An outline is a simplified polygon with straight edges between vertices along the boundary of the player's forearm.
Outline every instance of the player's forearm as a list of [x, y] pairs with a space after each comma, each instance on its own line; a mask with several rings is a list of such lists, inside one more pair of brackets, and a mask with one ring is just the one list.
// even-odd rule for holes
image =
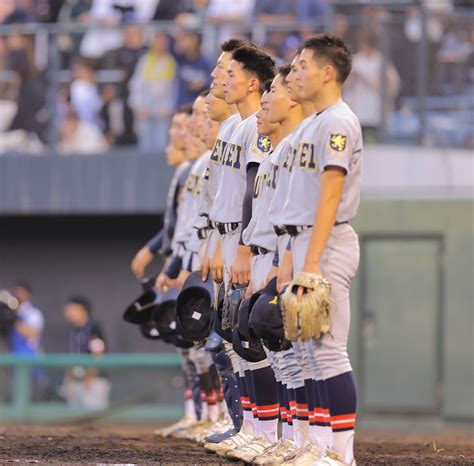
[[325, 249], [332, 230], [336, 221], [338, 207], [342, 197], [342, 190], [345, 177], [341, 174], [324, 172], [322, 176], [321, 185], [321, 194], [316, 211], [314, 223], [305, 261], [306, 265], [319, 265], [323, 253]]

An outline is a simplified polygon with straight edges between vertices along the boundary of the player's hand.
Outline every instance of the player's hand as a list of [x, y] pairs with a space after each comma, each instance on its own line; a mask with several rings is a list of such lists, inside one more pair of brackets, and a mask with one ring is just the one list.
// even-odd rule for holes
[[224, 278], [224, 264], [222, 252], [221, 242], [219, 239], [216, 249], [215, 253], [210, 262], [210, 267], [211, 275], [214, 281], [219, 284], [223, 282]]
[[292, 255], [291, 251], [286, 250], [284, 254], [282, 262], [280, 267], [278, 267], [277, 278], [277, 290], [280, 292], [284, 286], [288, 284], [292, 279], [293, 270], [292, 263]]
[[273, 265], [272, 266], [264, 281], [262, 285], [262, 287], [264, 287], [275, 277], [277, 277], [279, 268]]
[[237, 284], [246, 284], [250, 282], [251, 261], [251, 257], [252, 257], [249, 246], [239, 245], [237, 247], [237, 253], [231, 268], [231, 279], [232, 283]]
[[139, 250], [133, 259], [131, 263], [131, 270], [137, 279], [140, 279], [144, 277], [146, 268], [153, 260], [154, 256], [151, 252], [147, 246], [145, 246]]
[[201, 271], [202, 281], [206, 281], [208, 278], [210, 271], [210, 261], [208, 255], [208, 251], [207, 247], [206, 247], [201, 264]]
[[188, 276], [192, 273], [186, 270], [181, 270], [178, 276], [174, 281], [173, 286], [174, 286], [179, 289], [180, 289], [183, 287], [184, 283], [188, 277]]
[[250, 281], [245, 294], [245, 298], [249, 299], [254, 293], [253, 285], [251, 279]]
[[154, 286], [158, 291], [162, 292], [164, 288], [164, 287], [169, 286], [168, 284], [170, 280], [170, 278], [163, 272], [161, 272], [157, 277], [155, 282], [155, 286]]
[[[303, 272], [313, 273], [321, 275], [321, 269], [320, 264], [319, 262], [313, 263], [311, 263], [305, 262], [302, 271]], [[305, 288], [300, 286], [297, 291], [297, 297], [299, 303], [300, 301], [301, 303]], [[307, 290], [307, 292], [312, 292], [312, 290]]]

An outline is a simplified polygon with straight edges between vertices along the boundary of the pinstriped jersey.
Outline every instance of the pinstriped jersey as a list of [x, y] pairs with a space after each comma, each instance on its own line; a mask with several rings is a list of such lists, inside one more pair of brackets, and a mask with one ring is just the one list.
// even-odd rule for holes
[[355, 217], [359, 206], [362, 171], [362, 134], [359, 120], [346, 103], [340, 100], [315, 116], [310, 124], [306, 126], [300, 134], [301, 138], [297, 150], [292, 159], [289, 169], [291, 173], [287, 199], [283, 207], [279, 225], [310, 225], [314, 223], [315, 214], [321, 191], [320, 176], [328, 166], [334, 166], [342, 168], [346, 173], [341, 201], [338, 207], [336, 221], [340, 222], [349, 221]]
[[270, 154], [265, 157], [259, 166], [255, 181], [252, 204], [252, 217], [247, 227], [243, 233], [243, 239], [245, 244], [250, 245], [255, 245], [273, 251], [277, 249], [277, 237], [268, 214], [270, 205], [276, 189], [279, 183], [280, 169], [280, 161], [288, 151], [290, 139], [290, 135], [287, 135]]
[[[278, 151], [278, 158], [275, 162], [278, 166], [278, 182], [268, 210], [268, 216], [269, 220], [272, 225], [282, 225], [283, 207], [287, 199], [291, 172], [292, 161], [301, 140], [301, 134], [307, 125], [312, 124], [315, 115], [311, 115], [303, 120], [300, 124], [296, 126], [292, 132], [287, 135], [288, 142], [284, 150]], [[304, 198], [299, 202], [305, 202]]]
[[212, 152], [211, 160], [220, 164], [218, 188], [209, 216], [211, 220], [224, 223], [235, 222], [242, 222], [242, 208], [244, 195], [246, 188], [246, 173], [247, 165], [252, 162], [260, 163], [264, 156], [270, 149], [270, 142], [268, 138], [257, 134], [256, 119], [255, 113], [240, 122], [227, 140], [223, 140], [219, 150]]
[[[230, 136], [235, 129], [237, 125], [241, 120], [240, 114], [236, 113], [221, 123], [209, 162], [205, 178], [203, 185], [203, 189], [200, 197], [198, 210], [200, 216], [208, 217], [217, 192], [220, 168], [221, 167], [217, 155], [222, 147], [223, 141], [227, 141]], [[207, 220], [204, 220], [203, 226], [207, 225]]]

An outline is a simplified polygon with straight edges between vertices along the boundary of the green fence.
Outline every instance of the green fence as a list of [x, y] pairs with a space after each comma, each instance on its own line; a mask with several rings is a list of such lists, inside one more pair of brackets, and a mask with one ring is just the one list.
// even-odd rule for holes
[[64, 403], [56, 402], [32, 402], [32, 385], [31, 374], [34, 367], [67, 369], [74, 366], [91, 367], [110, 370], [124, 370], [133, 368], [166, 369], [178, 369], [181, 364], [180, 358], [177, 354], [169, 353], [158, 353], [156, 354], [109, 354], [98, 358], [89, 355], [55, 354], [44, 355], [37, 357], [25, 357], [10, 355], [0, 355], [0, 368], [13, 368], [12, 391], [12, 399], [10, 404], [0, 404], [0, 421], [31, 422], [43, 422], [77, 420], [86, 420], [94, 418], [100, 418], [117, 421], [150, 421], [157, 422], [170, 420], [178, 418], [182, 414], [183, 406], [169, 404], [141, 403], [131, 397], [115, 403], [103, 411], [91, 411], [71, 408]]

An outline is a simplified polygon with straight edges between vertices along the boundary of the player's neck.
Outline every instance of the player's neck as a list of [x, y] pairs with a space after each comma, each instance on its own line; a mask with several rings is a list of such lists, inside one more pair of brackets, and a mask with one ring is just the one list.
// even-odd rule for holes
[[287, 135], [292, 132], [295, 127], [306, 117], [303, 110], [301, 105], [299, 105], [290, 111], [287, 118], [281, 122], [281, 126], [283, 137]]
[[301, 103], [302, 111], [304, 118], [306, 118], [312, 115], [316, 112], [313, 102], [307, 101], [305, 101]]
[[281, 124], [279, 128], [280, 129], [278, 129], [268, 137], [270, 138], [273, 150], [274, 150], [283, 138], [285, 135], [281, 126]]
[[323, 111], [329, 107], [333, 105], [342, 99], [342, 91], [340, 87], [335, 87], [328, 89], [323, 90], [325, 91], [320, 92], [314, 96], [313, 102], [315, 110], [318, 113]]
[[259, 110], [260, 106], [260, 100], [261, 96], [257, 93], [253, 93], [248, 95], [245, 99], [241, 101], [236, 104], [238, 111], [242, 119], [243, 120], [247, 118]]

